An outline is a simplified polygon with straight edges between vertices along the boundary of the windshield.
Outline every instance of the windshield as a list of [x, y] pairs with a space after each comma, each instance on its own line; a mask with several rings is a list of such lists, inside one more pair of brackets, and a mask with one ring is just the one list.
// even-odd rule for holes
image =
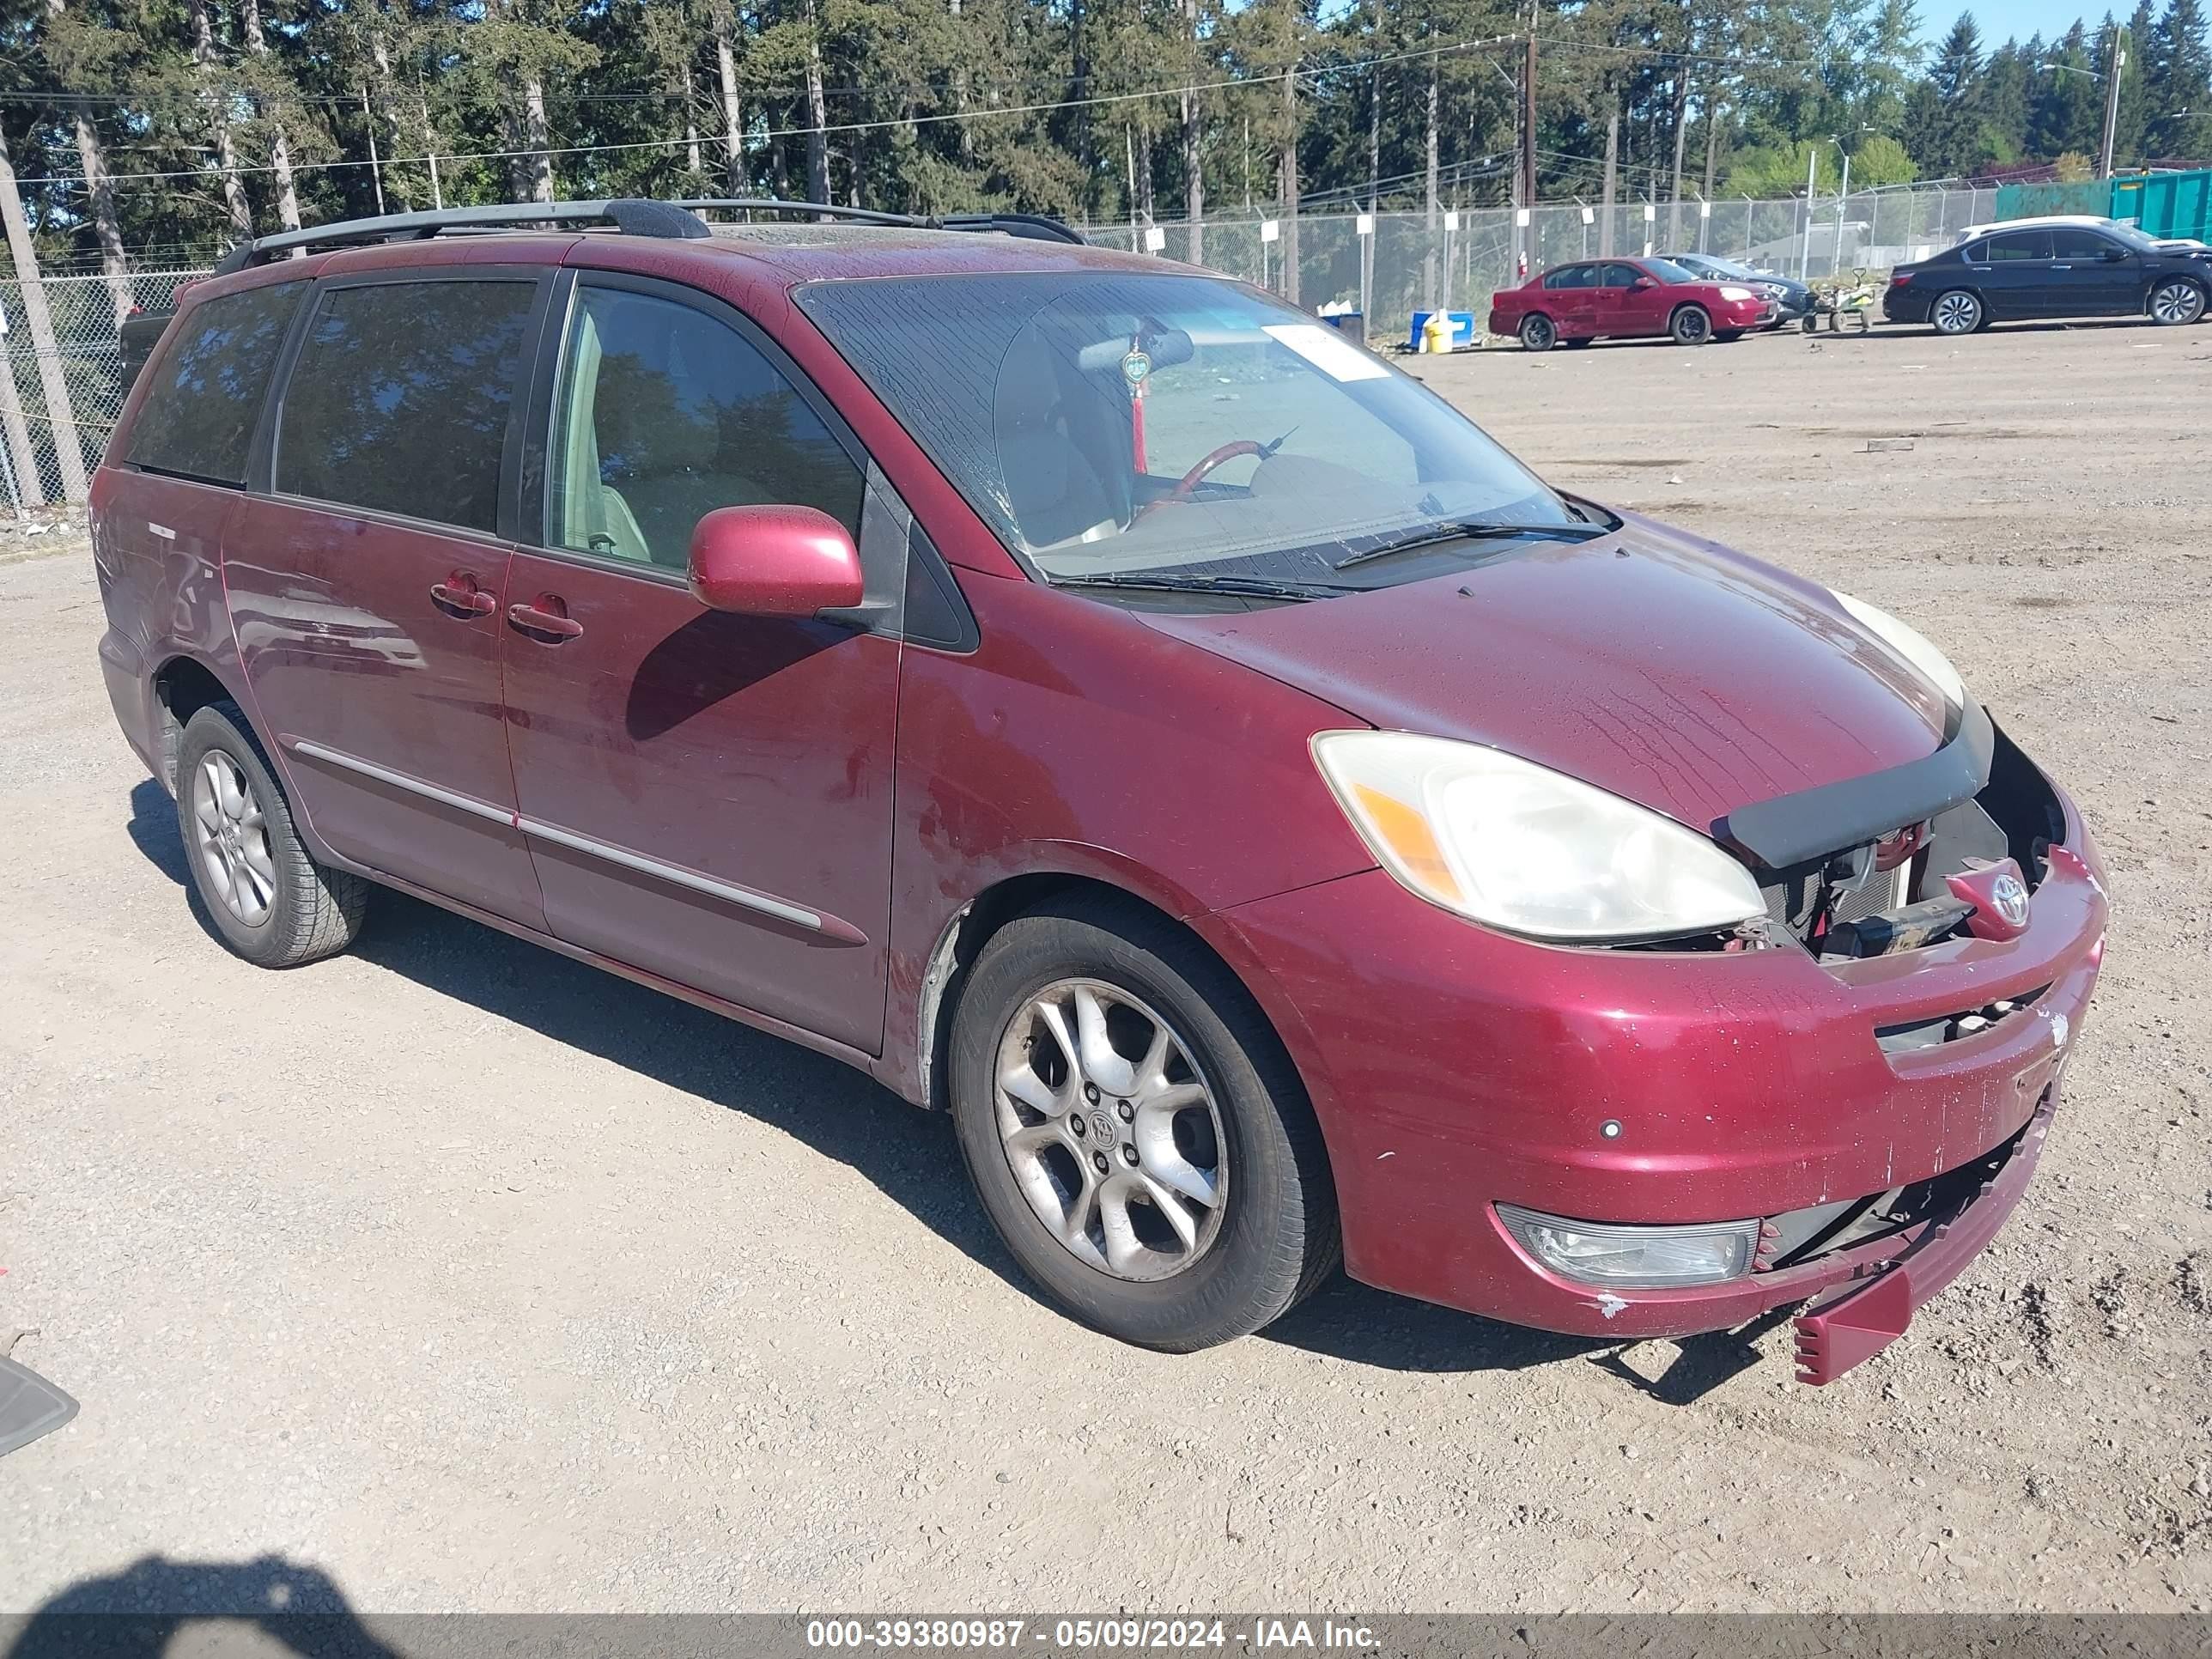
[[2159, 246], [2158, 240], [2136, 227], [2115, 222], [2102, 228], [2136, 251], [2155, 251]]
[[[1497, 541], [1429, 541], [1429, 535], [1468, 522], [1590, 532], [1583, 518], [1449, 404], [1310, 316], [1229, 280], [1075, 270], [1054, 272], [824, 282], [801, 287], [794, 297], [1007, 546], [1048, 579], [1091, 580], [1153, 574], [1375, 586], [1499, 554]], [[1423, 550], [1360, 568], [1356, 581], [1333, 574], [1349, 556], [1417, 540]]]
[[1669, 260], [1657, 258], [1650, 258], [1640, 261], [1642, 267], [1666, 285], [1704, 283], [1710, 279]]

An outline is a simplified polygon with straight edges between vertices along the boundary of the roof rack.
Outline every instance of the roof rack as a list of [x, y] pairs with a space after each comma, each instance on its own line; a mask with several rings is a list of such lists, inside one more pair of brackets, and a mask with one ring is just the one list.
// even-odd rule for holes
[[1019, 213], [969, 213], [936, 218], [781, 198], [724, 198], [667, 202], [641, 199], [491, 204], [376, 216], [287, 231], [240, 243], [216, 266], [216, 275], [228, 274], [293, 252], [431, 238], [448, 231], [518, 228], [609, 226], [623, 234], [674, 240], [710, 238], [712, 230], [693, 209], [785, 214], [898, 228], [996, 232], [1018, 237], [1082, 243], [1080, 234], [1057, 219]]
[[867, 224], [911, 228], [995, 232], [1018, 237], [1082, 244], [1085, 239], [1063, 222], [1048, 216], [1021, 213], [989, 211], [929, 216], [781, 198], [683, 198], [668, 204], [683, 209], [776, 213], [852, 221]]

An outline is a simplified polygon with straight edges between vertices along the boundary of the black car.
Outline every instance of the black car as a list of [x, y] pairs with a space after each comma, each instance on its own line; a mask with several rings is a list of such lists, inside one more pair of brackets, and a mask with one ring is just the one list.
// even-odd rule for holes
[[2212, 299], [2212, 250], [2171, 250], [2130, 227], [2059, 226], [2001, 229], [1893, 270], [1882, 303], [1889, 322], [1930, 323], [1938, 333], [1960, 337], [2000, 320], [2147, 315], [2160, 325], [2188, 325], [2204, 316]]
[[1754, 268], [1734, 260], [1701, 253], [1680, 253], [1663, 256], [1704, 277], [1748, 286], [1777, 306], [1777, 316], [1771, 326], [1779, 328], [1804, 317], [1814, 307], [1814, 293], [1808, 284], [1772, 271]]

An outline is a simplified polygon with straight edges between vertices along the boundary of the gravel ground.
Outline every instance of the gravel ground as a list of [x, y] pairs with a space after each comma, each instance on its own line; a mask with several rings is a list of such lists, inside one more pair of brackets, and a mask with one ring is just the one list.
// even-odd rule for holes
[[1127, 1350], [1067, 1323], [1024, 1293], [967, 1194], [949, 1129], [832, 1063], [394, 896], [351, 956], [290, 975], [257, 972], [216, 947], [186, 905], [173, 810], [116, 735], [94, 665], [100, 611], [85, 555], [0, 554], [0, 1343], [84, 1402], [76, 1421], [0, 1464], [0, 1610], [21, 1610], [148, 1556], [216, 1564], [282, 1558], [368, 1610], [1324, 1607], [1379, 1609], [2204, 1609], [2212, 1601], [2212, 1165], [2207, 1163], [2212, 613], [2212, 329], [2008, 330], [1951, 343], [1919, 333], [1452, 358], [1422, 372], [1555, 481], [1680, 521], [1869, 598], [1935, 636], [2019, 738], [2076, 789], [2113, 866], [2116, 923], [2103, 984], [2037, 1186], [1996, 1246], [1886, 1354], [1825, 1391], [1790, 1382], [1789, 1329], [1616, 1351], [1442, 1312], [1339, 1280], [1270, 1334], [1189, 1358]]

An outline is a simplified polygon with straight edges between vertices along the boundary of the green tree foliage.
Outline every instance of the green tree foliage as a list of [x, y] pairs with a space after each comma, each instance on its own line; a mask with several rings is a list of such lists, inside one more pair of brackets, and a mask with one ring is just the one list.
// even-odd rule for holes
[[[765, 193], [936, 213], [986, 207], [1059, 212], [1106, 224], [1282, 210], [1291, 178], [1308, 212], [1375, 202], [1398, 210], [1505, 204], [1516, 188], [1522, 39], [1533, 18], [1539, 42], [1535, 133], [1540, 199], [1591, 203], [1614, 202], [1676, 204], [1707, 190], [1795, 195], [1816, 155], [1817, 191], [1833, 191], [1847, 150], [1856, 188], [1972, 175], [1994, 166], [2096, 155], [2102, 132], [2111, 20], [2086, 19], [2053, 38], [1993, 40], [1966, 14], [1927, 48], [1915, 0], [0, 0], [0, 119], [45, 256], [76, 270], [185, 264], [220, 247], [239, 222], [275, 229], [290, 187], [305, 221], [537, 195]], [[2212, 158], [2212, 58], [2204, 0], [2132, 0], [2117, 130], [2118, 160]], [[106, 234], [86, 156], [114, 175]]]

